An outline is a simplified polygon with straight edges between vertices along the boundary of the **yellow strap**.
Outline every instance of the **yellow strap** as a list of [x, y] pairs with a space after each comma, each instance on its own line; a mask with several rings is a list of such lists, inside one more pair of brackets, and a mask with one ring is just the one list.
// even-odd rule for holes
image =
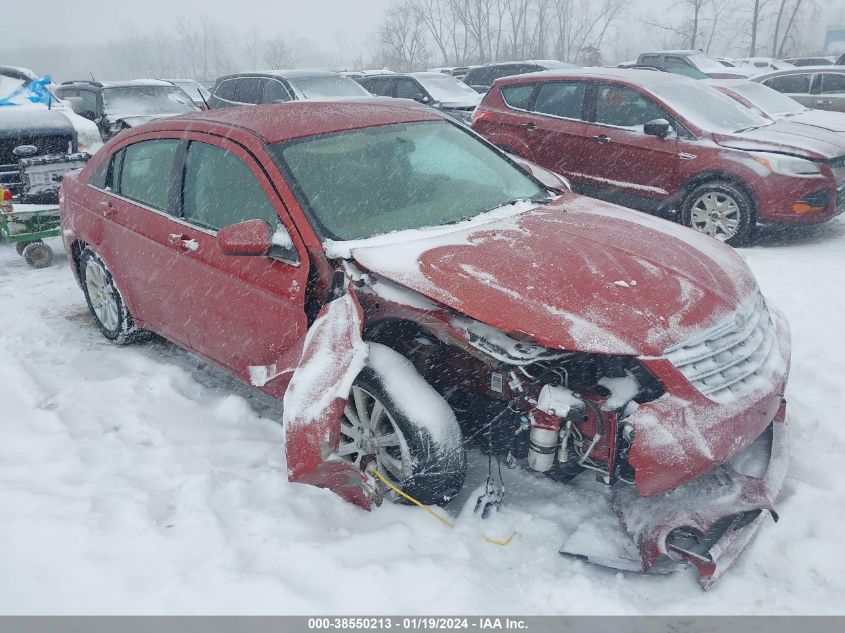
[[[393, 484], [381, 473], [376, 468], [372, 467], [368, 471], [373, 474], [385, 484], [389, 488], [405, 499], [427, 512], [449, 528], [455, 528], [453, 523], [424, 504], [406, 493]], [[501, 546], [507, 546], [518, 533], [514, 531], [507, 539], [496, 539], [486, 536], [483, 537], [486, 542]]]

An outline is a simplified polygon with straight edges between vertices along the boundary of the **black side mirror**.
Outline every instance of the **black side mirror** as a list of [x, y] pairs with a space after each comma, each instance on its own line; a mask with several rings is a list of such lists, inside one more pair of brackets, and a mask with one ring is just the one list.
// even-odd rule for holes
[[661, 138], [666, 138], [670, 133], [672, 128], [669, 122], [664, 119], [655, 119], [644, 124], [644, 134], [654, 136]]

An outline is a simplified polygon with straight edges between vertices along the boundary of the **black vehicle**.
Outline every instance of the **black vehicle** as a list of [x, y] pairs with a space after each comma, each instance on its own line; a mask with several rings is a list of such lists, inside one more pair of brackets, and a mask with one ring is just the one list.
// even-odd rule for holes
[[835, 56], [814, 56], [812, 57], [804, 57], [786, 58], [782, 60], [797, 67], [829, 65], [840, 64]]
[[411, 99], [438, 109], [461, 123], [468, 124], [475, 108], [481, 100], [481, 95], [455, 77], [439, 72], [421, 72], [405, 74], [375, 75], [365, 76], [356, 80], [361, 86], [374, 95], [386, 97]]
[[641, 53], [632, 67], [641, 67], [646, 66], [695, 79], [737, 79], [746, 78], [748, 74], [737, 68], [730, 68], [725, 66], [718, 60], [708, 56], [701, 51], [695, 50], [664, 50]]
[[528, 61], [504, 62], [491, 63], [470, 68], [463, 77], [463, 81], [479, 93], [485, 94], [496, 80], [503, 77], [562, 68], [574, 68], [576, 65], [554, 60], [532, 60]]
[[104, 142], [123, 130], [156, 119], [200, 110], [185, 91], [169, 82], [157, 80], [133, 80], [120, 82], [70, 81], [62, 83], [56, 90], [56, 96], [68, 102], [76, 113], [96, 123]]
[[300, 100], [346, 98], [357, 98], [370, 96], [368, 92], [350, 78], [334, 72], [307, 70], [280, 70], [275, 71], [244, 73], [223, 76], [217, 79], [209, 101], [209, 107], [213, 109], [245, 105], [269, 104]]

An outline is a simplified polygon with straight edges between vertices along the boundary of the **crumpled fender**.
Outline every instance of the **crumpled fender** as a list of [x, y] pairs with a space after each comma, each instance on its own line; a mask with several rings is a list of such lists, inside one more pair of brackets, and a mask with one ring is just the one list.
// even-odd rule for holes
[[346, 500], [369, 509], [373, 503], [368, 476], [341, 459], [330, 459], [339, 446], [340, 421], [352, 383], [367, 361], [369, 348], [362, 340], [363, 312], [352, 288], [349, 292], [325, 305], [307, 333], [300, 362], [295, 371], [283, 399], [284, 408], [283, 419], [289, 480], [330, 489]]

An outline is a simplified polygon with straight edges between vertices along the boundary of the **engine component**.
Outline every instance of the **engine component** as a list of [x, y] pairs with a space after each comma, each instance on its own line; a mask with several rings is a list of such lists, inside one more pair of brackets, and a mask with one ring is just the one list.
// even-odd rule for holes
[[546, 414], [540, 411], [532, 412], [531, 428], [529, 434], [528, 464], [534, 470], [540, 472], [547, 472], [553, 465], [559, 440], [560, 428], [560, 420], [557, 416]]

